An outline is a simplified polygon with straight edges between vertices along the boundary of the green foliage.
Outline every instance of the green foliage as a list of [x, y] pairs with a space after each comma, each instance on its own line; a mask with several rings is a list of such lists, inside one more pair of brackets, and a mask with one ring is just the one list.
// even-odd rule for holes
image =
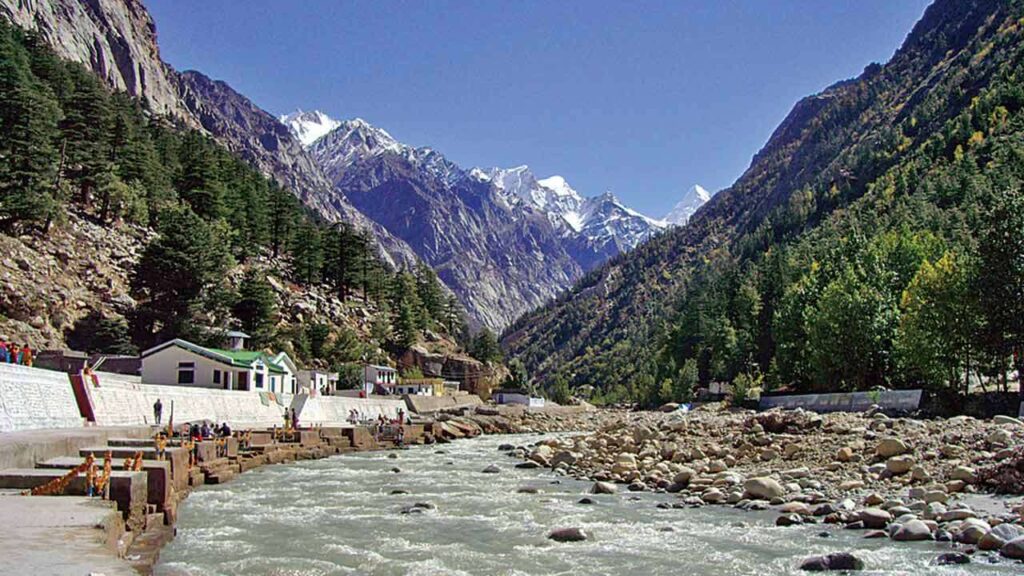
[[276, 298], [272, 288], [265, 278], [253, 269], [249, 269], [244, 276], [238, 291], [238, 297], [232, 307], [232, 314], [239, 320], [242, 330], [250, 335], [252, 347], [261, 348], [266, 346], [272, 341], [274, 334], [276, 307]]
[[218, 296], [217, 289], [232, 261], [231, 255], [224, 250], [223, 230], [204, 221], [186, 206], [164, 209], [159, 216], [157, 229], [159, 236], [146, 247], [132, 277], [132, 292], [139, 305], [137, 309], [136, 340], [144, 345], [190, 334], [196, 337], [193, 316], [212, 307], [210, 302]]
[[137, 354], [138, 350], [132, 343], [130, 330], [128, 324], [124, 319], [118, 318], [106, 317], [96, 312], [91, 312], [77, 321], [72, 329], [68, 330], [65, 337], [70, 348], [89, 353], [123, 354], [128, 355]]
[[484, 326], [474, 337], [468, 351], [471, 356], [483, 362], [499, 362], [504, 358], [495, 334]]
[[325, 357], [325, 345], [330, 334], [330, 329], [326, 324], [318, 323], [311, 323], [305, 326], [305, 340], [308, 345], [308, 352], [311, 358], [321, 359]]

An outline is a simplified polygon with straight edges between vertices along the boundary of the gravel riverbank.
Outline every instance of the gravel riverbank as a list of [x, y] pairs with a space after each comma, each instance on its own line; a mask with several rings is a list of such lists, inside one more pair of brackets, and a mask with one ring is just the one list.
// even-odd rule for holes
[[[935, 559], [939, 563], [962, 563], [981, 552], [990, 561], [1008, 562], [1024, 559], [1024, 483], [1024, 422], [1006, 416], [984, 421], [968, 417], [927, 420], [889, 417], [881, 413], [821, 415], [800, 410], [759, 412], [712, 407], [689, 412], [574, 411], [470, 416], [461, 420], [475, 423], [486, 432], [536, 432], [583, 430], [590, 432], [543, 441], [529, 446], [505, 446], [511, 454], [526, 461], [520, 465], [547, 467], [567, 476], [592, 480], [594, 493], [658, 491], [676, 494], [679, 501], [661, 506], [686, 507], [725, 505], [751, 510], [774, 510], [778, 527], [823, 523], [864, 530], [864, 537], [908, 541], [951, 541], [951, 551]], [[830, 563], [846, 566], [850, 559], [808, 558], [808, 570], [828, 568]]]

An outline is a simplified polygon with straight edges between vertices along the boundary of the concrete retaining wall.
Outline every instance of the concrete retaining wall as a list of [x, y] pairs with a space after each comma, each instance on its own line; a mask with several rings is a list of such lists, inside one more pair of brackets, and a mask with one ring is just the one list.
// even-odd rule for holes
[[86, 389], [95, 415], [97, 425], [106, 426], [139, 425], [154, 424], [153, 405], [159, 397], [163, 405], [163, 424], [166, 424], [173, 408], [175, 422], [206, 420], [229, 423], [233, 427], [261, 427], [282, 426], [284, 409], [292, 405], [292, 396], [282, 394], [272, 395], [256, 392], [205, 389], [176, 386], [141, 384], [137, 379], [101, 372], [97, 376], [98, 386], [87, 383]]
[[354, 409], [358, 411], [361, 419], [375, 419], [381, 414], [390, 419], [396, 418], [399, 410], [407, 410], [404, 400], [377, 398], [352, 398], [336, 396], [321, 396], [311, 397], [300, 395], [295, 398], [294, 405], [299, 415], [300, 426], [316, 425], [331, 426], [344, 426], [348, 424], [349, 412]]
[[0, 432], [6, 432], [50, 428], [77, 428], [82, 426], [83, 421], [73, 394], [69, 379], [65, 373], [11, 364], [0, 364]]
[[410, 396], [406, 397], [406, 403], [411, 411], [420, 414], [427, 414], [443, 410], [463, 408], [464, 407], [475, 407], [483, 403], [479, 396], [472, 394], [457, 396], [442, 396], [438, 397], [430, 396]]

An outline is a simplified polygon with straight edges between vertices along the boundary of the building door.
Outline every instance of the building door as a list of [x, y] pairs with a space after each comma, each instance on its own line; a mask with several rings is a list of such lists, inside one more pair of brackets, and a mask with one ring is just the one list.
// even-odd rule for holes
[[237, 390], [249, 390], [248, 372], [238, 372]]

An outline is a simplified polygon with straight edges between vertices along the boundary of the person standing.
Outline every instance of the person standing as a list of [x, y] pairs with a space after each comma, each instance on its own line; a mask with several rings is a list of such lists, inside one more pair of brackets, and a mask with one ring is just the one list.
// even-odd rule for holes
[[22, 363], [26, 366], [31, 367], [33, 366], [34, 358], [32, 349], [26, 344], [22, 349]]
[[154, 416], [156, 425], [161, 425], [162, 416], [162, 412], [163, 406], [160, 398], [158, 398], [153, 406]]

